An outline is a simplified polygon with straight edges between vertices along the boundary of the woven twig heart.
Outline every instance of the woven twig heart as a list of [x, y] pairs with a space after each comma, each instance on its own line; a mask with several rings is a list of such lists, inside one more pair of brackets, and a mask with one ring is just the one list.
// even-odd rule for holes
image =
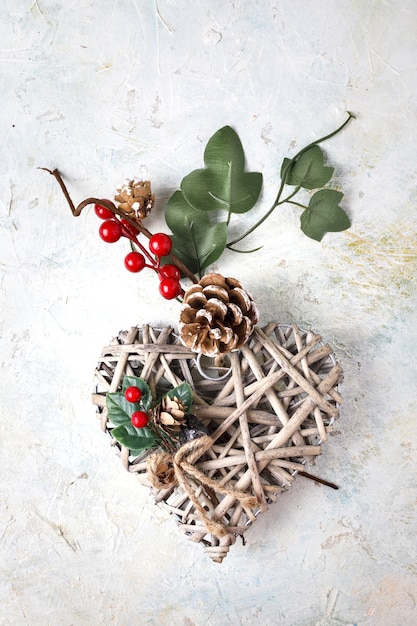
[[[96, 391], [93, 396], [103, 429], [111, 434], [112, 424], [108, 422], [105, 398], [106, 393], [120, 390], [124, 375], [139, 376], [147, 381], [156, 397], [185, 381], [193, 388], [193, 412], [208, 428], [209, 437], [190, 463], [187, 449], [181, 453], [185, 470], [179, 472], [179, 483], [166, 489], [153, 489], [156, 502], [167, 508], [176, 517], [180, 527], [192, 541], [202, 542], [213, 561], [221, 562], [234, 542], [276, 498], [290, 487], [298, 473], [321, 452], [321, 443], [326, 441], [341, 402], [338, 386], [342, 378], [342, 369], [335, 361], [331, 347], [323, 344], [319, 335], [301, 330], [295, 325], [285, 326], [272, 322], [262, 329], [256, 327], [248, 343], [230, 355], [230, 362], [223, 367], [213, 364], [209, 378], [196, 356], [181, 344], [172, 328], [154, 329], [149, 326], [135, 327], [123, 333], [103, 350], [95, 373]], [[127, 470], [136, 474], [144, 484], [148, 484], [146, 453], [138, 458], [130, 457], [130, 451], [113, 440]]]

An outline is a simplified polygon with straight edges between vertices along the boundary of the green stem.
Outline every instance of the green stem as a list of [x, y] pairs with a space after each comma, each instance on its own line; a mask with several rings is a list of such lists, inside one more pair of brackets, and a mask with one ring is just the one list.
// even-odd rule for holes
[[276, 207], [285, 203], [297, 193], [301, 186], [301, 185], [285, 199], [281, 201], [281, 195], [285, 187], [287, 178], [291, 168], [301, 155], [314, 146], [319, 144], [333, 137], [341, 131], [349, 122], [352, 118], [355, 119], [355, 115], [348, 111], [348, 117], [341, 126], [332, 132], [312, 142], [300, 150], [287, 164], [282, 174], [280, 186], [274, 202], [270, 209], [264, 214], [264, 216], [242, 235], [227, 244], [226, 248], [229, 248], [245, 238], [260, 226], [272, 213]]
[[302, 204], [294, 201], [288, 200], [287, 201], [288, 203], [299, 207], [303, 209], [304, 210], [308, 210], [308, 206]]
[[[228, 174], [228, 189], [231, 189], [232, 168], [232, 163], [230, 162], [229, 161]], [[231, 200], [229, 196], [229, 207], [227, 219], [227, 225], [229, 225], [231, 217]]]
[[305, 152], [314, 146], [319, 144], [331, 138], [339, 133], [349, 122], [352, 118], [356, 120], [356, 116], [351, 112], [347, 111], [348, 117], [342, 125], [335, 130], [329, 134], [317, 140], [312, 142], [302, 149], [293, 159], [296, 160]]
[[[282, 200], [279, 200], [277, 196], [277, 198], [274, 207], [275, 208], [280, 205], [286, 203], [290, 203], [292, 198], [295, 196], [302, 187], [302, 184], [300, 183], [291, 194]], [[310, 164], [309, 164], [302, 176], [303, 180], [307, 175], [310, 169]], [[286, 177], [286, 172], [285, 175]]]

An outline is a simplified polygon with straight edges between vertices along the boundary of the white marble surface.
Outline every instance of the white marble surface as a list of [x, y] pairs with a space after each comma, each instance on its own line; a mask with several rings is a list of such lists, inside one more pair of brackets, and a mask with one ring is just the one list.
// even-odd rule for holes
[[[416, 412], [416, 124], [417, 4], [412, 0], [292, 0], [192, 0], [3, 0], [0, 10], [0, 328], [1, 384], [0, 457], [0, 626], [164, 625], [411, 626], [417, 623]], [[178, 304], [161, 302], [151, 276], [133, 277], [122, 269], [122, 246], [107, 246], [98, 239], [93, 211], [73, 219], [55, 181], [36, 167], [60, 167], [76, 201], [93, 194], [110, 198], [116, 186], [130, 176], [150, 177], [161, 209], [184, 175], [200, 165], [205, 141], [219, 128], [228, 123], [240, 133], [250, 169], [263, 171], [265, 184], [260, 210], [268, 208], [276, 193], [281, 158], [343, 122], [346, 109], [355, 112], [358, 119], [324, 147], [336, 167], [336, 180], [345, 193], [344, 206], [354, 222], [350, 232], [328, 235], [320, 245], [299, 233], [297, 211], [283, 207], [251, 237], [251, 244], [264, 246], [257, 257], [226, 256], [220, 269], [242, 279], [259, 303], [263, 320], [293, 321], [319, 331], [334, 347], [345, 370], [340, 435], [332, 437], [317, 465], [318, 472], [342, 486], [337, 492], [302, 479], [247, 532], [247, 546], [235, 545], [222, 565], [211, 563], [200, 547], [187, 541], [134, 478], [124, 471], [98, 426], [90, 400], [92, 372], [102, 346], [120, 329], [138, 323], [173, 324]], [[151, 226], [157, 231], [163, 220], [155, 215]]]

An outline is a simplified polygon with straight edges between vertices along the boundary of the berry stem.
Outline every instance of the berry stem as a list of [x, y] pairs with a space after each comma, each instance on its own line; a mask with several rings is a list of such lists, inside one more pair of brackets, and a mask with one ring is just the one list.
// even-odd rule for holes
[[121, 224], [122, 230], [123, 235], [130, 240], [131, 245], [132, 247], [132, 241], [139, 248], [144, 256], [146, 256], [151, 265], [147, 265], [147, 267], [155, 268], [155, 260], [149, 252], [139, 241], [136, 236], [132, 235], [132, 233]]
[[[78, 217], [86, 206], [90, 204], [99, 204], [107, 208], [115, 214], [124, 219], [134, 227], [141, 233], [149, 239], [152, 237], [152, 233], [140, 222], [137, 222], [116, 207], [114, 203], [108, 200], [91, 197], [84, 200], [79, 204], [75, 206], [61, 175], [58, 169], [50, 170], [49, 168], [39, 167], [38, 169], [45, 171], [52, 175], [57, 180], [71, 210], [73, 216]], [[174, 254], [170, 253], [169, 257], [172, 261], [181, 271], [185, 275], [194, 283], [199, 282], [196, 277], [181, 260], [177, 258]], [[141, 245], [135, 241], [139, 246]]]
[[155, 436], [158, 440], [158, 444], [164, 451], [172, 453], [176, 450], [171, 439], [162, 429], [158, 428], [150, 417], [147, 427]]

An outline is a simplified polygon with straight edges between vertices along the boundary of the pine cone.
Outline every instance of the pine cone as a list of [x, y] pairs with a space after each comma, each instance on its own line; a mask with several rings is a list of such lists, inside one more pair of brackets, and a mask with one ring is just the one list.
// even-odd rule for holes
[[140, 220], [146, 218], [150, 213], [154, 205], [155, 197], [151, 192], [151, 185], [150, 181], [137, 181], [131, 180], [125, 185], [118, 189], [118, 193], [115, 197], [115, 201], [119, 204], [118, 208], [129, 216]]
[[250, 336], [259, 319], [257, 307], [251, 297], [243, 288], [239, 281], [231, 277], [226, 278], [216, 272], [205, 276], [196, 284], [190, 287], [185, 294], [180, 316], [179, 327], [181, 341], [194, 352], [201, 352], [208, 357], [226, 353], [243, 345]]
[[181, 400], [175, 396], [171, 397], [164, 396], [161, 401], [161, 403], [154, 408], [151, 416], [154, 423], [164, 431], [170, 434], [179, 432], [181, 426], [186, 423], [186, 418], [185, 407]]

